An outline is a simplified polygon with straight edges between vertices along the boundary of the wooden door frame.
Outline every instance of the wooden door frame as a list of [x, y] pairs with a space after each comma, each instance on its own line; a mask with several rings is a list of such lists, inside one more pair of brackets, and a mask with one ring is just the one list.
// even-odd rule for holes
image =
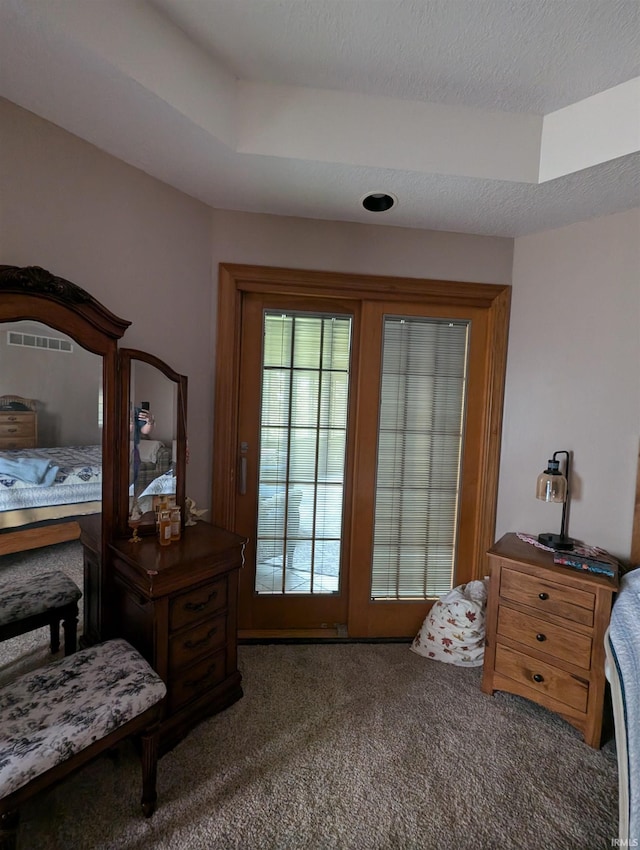
[[472, 571], [475, 578], [484, 576], [486, 551], [494, 543], [511, 291], [511, 285], [490, 284], [365, 275], [222, 263], [219, 267], [213, 444], [212, 511], [213, 523], [235, 531], [235, 492], [237, 484], [238, 462], [237, 441], [242, 304], [243, 294], [249, 292], [350, 300], [413, 301], [417, 303], [479, 307], [488, 310], [488, 343], [485, 367], [487, 391], [480, 468], [485, 487], [481, 487]]

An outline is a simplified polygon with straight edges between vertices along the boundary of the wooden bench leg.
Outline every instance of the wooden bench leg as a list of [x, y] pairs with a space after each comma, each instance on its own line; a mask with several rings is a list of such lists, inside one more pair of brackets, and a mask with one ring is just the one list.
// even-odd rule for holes
[[57, 653], [60, 647], [60, 634], [59, 636], [60, 621], [59, 619], [55, 619], [50, 622], [50, 649], [52, 654]]
[[143, 789], [141, 802], [144, 815], [148, 818], [154, 814], [157, 797], [156, 787], [159, 737], [160, 725], [158, 722], [141, 734], [141, 741], [142, 749], [141, 756], [142, 778]]
[[17, 834], [19, 822], [19, 810], [4, 811], [0, 816], [0, 850], [15, 850], [17, 843]]
[[74, 607], [75, 610], [70, 611], [66, 616], [63, 622], [64, 636], [64, 646], [65, 656], [75, 653], [77, 646], [77, 635], [78, 613], [77, 603]]

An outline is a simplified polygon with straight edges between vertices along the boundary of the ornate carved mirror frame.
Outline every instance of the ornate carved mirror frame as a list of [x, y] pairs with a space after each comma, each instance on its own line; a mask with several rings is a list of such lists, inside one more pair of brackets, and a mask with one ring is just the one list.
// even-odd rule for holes
[[[0, 269], [0, 322], [30, 320], [45, 324], [74, 339], [79, 345], [102, 358], [103, 414], [102, 437], [102, 482], [101, 547], [105, 547], [114, 530], [114, 507], [113, 498], [117, 458], [114, 450], [118, 433], [117, 412], [117, 342], [131, 323], [116, 316], [82, 288], [39, 267], [22, 267], [2, 265]], [[84, 588], [84, 640], [91, 643], [103, 635], [105, 603], [108, 578], [100, 568], [97, 575], [88, 575], [85, 569]], [[0, 534], [0, 551], [19, 551], [67, 538], [54, 535], [49, 538], [38, 537], [38, 542], [33, 542], [35, 529], [28, 527]], [[3, 541], [8, 548], [2, 549]]]

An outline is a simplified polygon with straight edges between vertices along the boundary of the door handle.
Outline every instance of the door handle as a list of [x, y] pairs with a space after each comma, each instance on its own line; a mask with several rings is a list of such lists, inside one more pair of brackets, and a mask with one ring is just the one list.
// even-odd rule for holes
[[246, 495], [247, 487], [247, 461], [246, 457], [241, 457], [240, 484], [240, 495]]

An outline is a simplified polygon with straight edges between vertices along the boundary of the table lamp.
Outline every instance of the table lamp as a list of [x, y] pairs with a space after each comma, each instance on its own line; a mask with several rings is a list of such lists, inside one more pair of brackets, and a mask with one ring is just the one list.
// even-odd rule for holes
[[[543, 533], [538, 536], [538, 541], [544, 545], [559, 550], [571, 550], [574, 546], [574, 540], [566, 535], [567, 511], [570, 495], [570, 453], [566, 451], [558, 451], [553, 453], [552, 459], [548, 460], [547, 468], [538, 476], [536, 490], [536, 497], [542, 501], [551, 502], [563, 502], [563, 507], [560, 534]], [[565, 455], [565, 465], [564, 474], [560, 469], [560, 462], [557, 458], [558, 455]]]

